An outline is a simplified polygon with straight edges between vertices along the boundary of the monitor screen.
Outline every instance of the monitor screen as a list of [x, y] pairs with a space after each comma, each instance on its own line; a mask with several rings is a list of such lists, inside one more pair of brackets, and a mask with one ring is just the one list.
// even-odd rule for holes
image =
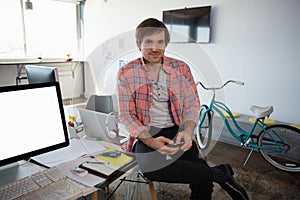
[[51, 83], [29, 84], [24, 85], [0, 87], [0, 112], [1, 110], [0, 121], [1, 125], [0, 134], [1, 138], [0, 143], [0, 166], [1, 166], [25, 159], [51, 151], [68, 146], [69, 145], [69, 141], [65, 118], [63, 108], [60, 89], [58, 81]]
[[58, 82], [58, 75], [57, 68], [55, 67], [40, 66], [34, 65], [26, 65], [25, 68], [27, 75], [28, 83], [30, 84], [48, 82]]
[[170, 10], [163, 11], [163, 21], [166, 25], [171, 35], [171, 42], [188, 43], [206, 43], [210, 42], [210, 20], [211, 6], [205, 6], [201, 7], [187, 8], [182, 9]]

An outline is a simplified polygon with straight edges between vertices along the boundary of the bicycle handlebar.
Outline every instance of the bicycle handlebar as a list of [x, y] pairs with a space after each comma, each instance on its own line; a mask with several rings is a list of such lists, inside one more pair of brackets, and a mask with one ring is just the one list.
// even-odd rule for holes
[[197, 85], [199, 84], [204, 88], [202, 89], [209, 90], [216, 90], [221, 89], [227, 85], [229, 83], [233, 83], [241, 85], [244, 85], [244, 82], [235, 80], [229, 80], [222, 85], [223, 86], [217, 87], [212, 87], [208, 88], [205, 86], [199, 81], [195, 84]]

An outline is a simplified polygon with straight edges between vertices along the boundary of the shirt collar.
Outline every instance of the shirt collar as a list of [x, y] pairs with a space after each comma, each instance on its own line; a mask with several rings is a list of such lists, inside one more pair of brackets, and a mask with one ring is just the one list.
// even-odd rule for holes
[[170, 74], [171, 70], [172, 70], [172, 66], [170, 62], [170, 59], [168, 57], [164, 56], [163, 59], [163, 65], [162, 69], [168, 74]]

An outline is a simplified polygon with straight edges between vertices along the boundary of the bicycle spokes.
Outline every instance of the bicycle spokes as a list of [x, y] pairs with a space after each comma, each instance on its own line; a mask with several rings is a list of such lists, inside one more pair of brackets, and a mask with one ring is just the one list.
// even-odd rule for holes
[[291, 128], [290, 126], [284, 125], [274, 125], [268, 127], [260, 133], [258, 140], [258, 144], [259, 150], [263, 157], [270, 163], [276, 167], [283, 170], [294, 172], [300, 172], [300, 157], [299, 153], [300, 149], [299, 130]]

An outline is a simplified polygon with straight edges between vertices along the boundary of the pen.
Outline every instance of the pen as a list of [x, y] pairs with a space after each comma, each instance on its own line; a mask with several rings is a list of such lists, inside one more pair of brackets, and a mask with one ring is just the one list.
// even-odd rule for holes
[[86, 163], [95, 164], [107, 164], [105, 162], [97, 161], [86, 161]]
[[121, 152], [106, 152], [99, 154], [99, 155], [112, 158], [115, 158], [121, 155]]

